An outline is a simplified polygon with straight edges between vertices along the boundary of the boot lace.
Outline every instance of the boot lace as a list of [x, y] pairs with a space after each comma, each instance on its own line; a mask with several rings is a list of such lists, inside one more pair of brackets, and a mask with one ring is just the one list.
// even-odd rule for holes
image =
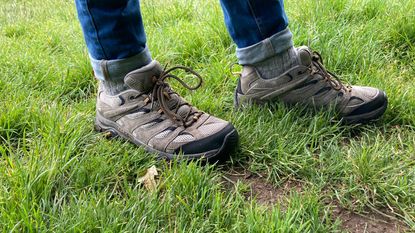
[[339, 91], [343, 89], [345, 91], [351, 92], [352, 87], [348, 85], [344, 85], [338, 77], [333, 73], [327, 70], [324, 66], [322, 57], [320, 53], [313, 51], [312, 58], [312, 63], [313, 65], [311, 69], [311, 75], [318, 74], [319, 74], [323, 77], [326, 82], [328, 82], [331, 87], [336, 90]]
[[[183, 87], [189, 90], [195, 90], [199, 88], [202, 84], [203, 80], [201, 76], [196, 72], [188, 67], [180, 66], [176, 66], [169, 69], [165, 68], [162, 72], [158, 77], [154, 76], [153, 77], [154, 86], [152, 91], [151, 98], [147, 98], [146, 102], [151, 102], [151, 109], [153, 109], [155, 101], [158, 101], [160, 109], [159, 112], [164, 114], [174, 122], [175, 122], [180, 126], [189, 127], [198, 120], [201, 115], [203, 115], [203, 112], [196, 110], [193, 106], [188, 103], [184, 101], [179, 97], [177, 98], [177, 102], [174, 107], [169, 106], [169, 102], [172, 98], [172, 94], [178, 94], [172, 90], [169, 85], [166, 81], [170, 78], [177, 80]], [[178, 70], [182, 70], [188, 73], [198, 81], [196, 85], [192, 86], [188, 85], [184, 80], [171, 73]], [[184, 117], [178, 113], [179, 109], [185, 105], [188, 105], [188, 110], [185, 112]]]

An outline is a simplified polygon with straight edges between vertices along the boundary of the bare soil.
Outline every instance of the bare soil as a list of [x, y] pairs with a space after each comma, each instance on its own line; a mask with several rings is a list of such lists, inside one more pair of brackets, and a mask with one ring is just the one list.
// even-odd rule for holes
[[[301, 193], [305, 188], [303, 183], [293, 180], [289, 180], [277, 187], [272, 184], [260, 175], [240, 170], [232, 170], [226, 173], [223, 177], [223, 183], [226, 190], [233, 190], [238, 182], [242, 182], [250, 187], [249, 191], [245, 192], [245, 197], [249, 200], [255, 199], [258, 203], [267, 207], [271, 207], [278, 203], [279, 203], [284, 210], [284, 206], [283, 203], [288, 199], [291, 192]], [[326, 204], [331, 211], [334, 220], [339, 219], [341, 222], [341, 226], [342, 230], [352, 233], [393, 233], [408, 232], [408, 229], [405, 224], [394, 218], [386, 217], [390, 214], [383, 214], [372, 211], [369, 211], [363, 215], [346, 209], [340, 206], [335, 200]]]
[[340, 219], [342, 223], [341, 225], [344, 230], [351, 233], [389, 233], [408, 232], [408, 228], [401, 222], [396, 219], [388, 217], [378, 213], [372, 211], [364, 214], [364, 215], [353, 212], [343, 208], [336, 204], [332, 210], [332, 214], [334, 219]]

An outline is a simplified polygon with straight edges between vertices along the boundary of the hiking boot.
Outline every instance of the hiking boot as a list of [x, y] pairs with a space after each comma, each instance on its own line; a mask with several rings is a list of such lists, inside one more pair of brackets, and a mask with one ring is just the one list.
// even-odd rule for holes
[[[196, 89], [201, 85], [202, 79], [197, 73], [188, 68], [182, 67], [174, 67], [168, 70], [163, 70], [158, 62], [154, 61], [148, 65], [127, 74], [124, 79], [125, 83], [130, 89], [113, 96], [106, 94], [101, 84], [97, 97], [96, 130], [108, 133], [112, 136], [120, 136], [149, 151], [157, 153], [160, 157], [172, 159], [181, 153], [185, 159], [193, 159], [204, 158], [210, 161], [223, 160], [238, 144], [238, 134], [233, 125], [226, 121], [217, 118], [201, 111], [192, 106], [175, 93], [166, 82], [168, 78], [175, 79], [186, 88], [192, 90]], [[189, 72], [200, 81], [196, 87], [190, 87], [180, 78], [171, 73], [179, 69]]]
[[235, 94], [235, 103], [236, 107], [242, 107], [250, 103], [261, 104], [270, 101], [280, 101], [289, 104], [304, 104], [313, 107], [322, 107], [327, 108], [333, 106], [344, 123], [360, 123], [379, 118], [386, 110], [388, 101], [385, 92], [372, 87], [350, 86], [346, 86], [332, 73], [326, 70], [320, 54], [311, 50], [310, 48], [304, 46], [297, 49], [299, 65], [293, 67], [277, 77], [268, 79], [264, 79], [254, 66], [244, 66], [238, 82]]

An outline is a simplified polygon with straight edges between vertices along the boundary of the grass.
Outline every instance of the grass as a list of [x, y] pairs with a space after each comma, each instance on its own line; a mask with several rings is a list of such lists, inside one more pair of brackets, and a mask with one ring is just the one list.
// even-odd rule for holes
[[[199, 232], [342, 232], [341, 219], [335, 219], [326, 200], [339, 203], [341, 207], [363, 215], [369, 211], [377, 211], [392, 216], [405, 224], [409, 231], [415, 229], [415, 84], [415, 0], [402, 1], [358, 0], [287, 1], [286, 5], [296, 45], [309, 45], [323, 54], [327, 66], [341, 76], [344, 81], [357, 84], [374, 86], [384, 89], [389, 95], [390, 107], [381, 121], [363, 126], [344, 126], [331, 122], [330, 113], [305, 111], [301, 108], [289, 108], [279, 104], [265, 108], [253, 108], [243, 112], [232, 111], [232, 97], [235, 81], [229, 71], [229, 66], [236, 61], [234, 54], [235, 48], [224, 27], [220, 7], [214, 0], [198, 1], [179, 0], [167, 2], [154, 0], [142, 1], [142, 11], [148, 36], [148, 44], [154, 57], [162, 63], [188, 65], [199, 71], [205, 79], [205, 86], [195, 93], [182, 92], [186, 98], [200, 108], [233, 122], [241, 136], [241, 147], [226, 167], [201, 166], [197, 163], [183, 164], [167, 164], [128, 143], [117, 140], [108, 141], [93, 130], [96, 81], [92, 77], [88, 57], [75, 11], [73, 1], [1, 0], [0, 12], [0, 229], [5, 232], [70, 231]], [[244, 194], [249, 187], [238, 185], [231, 190], [225, 188], [222, 177], [228, 168], [241, 166], [254, 173], [261, 174], [276, 187], [281, 187], [287, 180], [296, 180], [305, 187], [301, 193], [293, 191], [286, 198], [286, 202], [265, 207], [255, 200], [247, 200]], [[153, 164], [161, 169], [159, 190], [151, 194], [138, 184], [137, 178]]]

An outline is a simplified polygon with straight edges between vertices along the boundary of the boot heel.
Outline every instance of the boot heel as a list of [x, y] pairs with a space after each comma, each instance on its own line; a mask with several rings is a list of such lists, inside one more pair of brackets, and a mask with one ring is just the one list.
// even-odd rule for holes
[[105, 138], [109, 139], [113, 138], [118, 137], [118, 133], [113, 130], [114, 129], [106, 128], [102, 127], [100, 123], [96, 120], [95, 123], [94, 128], [96, 132], [102, 133]]

